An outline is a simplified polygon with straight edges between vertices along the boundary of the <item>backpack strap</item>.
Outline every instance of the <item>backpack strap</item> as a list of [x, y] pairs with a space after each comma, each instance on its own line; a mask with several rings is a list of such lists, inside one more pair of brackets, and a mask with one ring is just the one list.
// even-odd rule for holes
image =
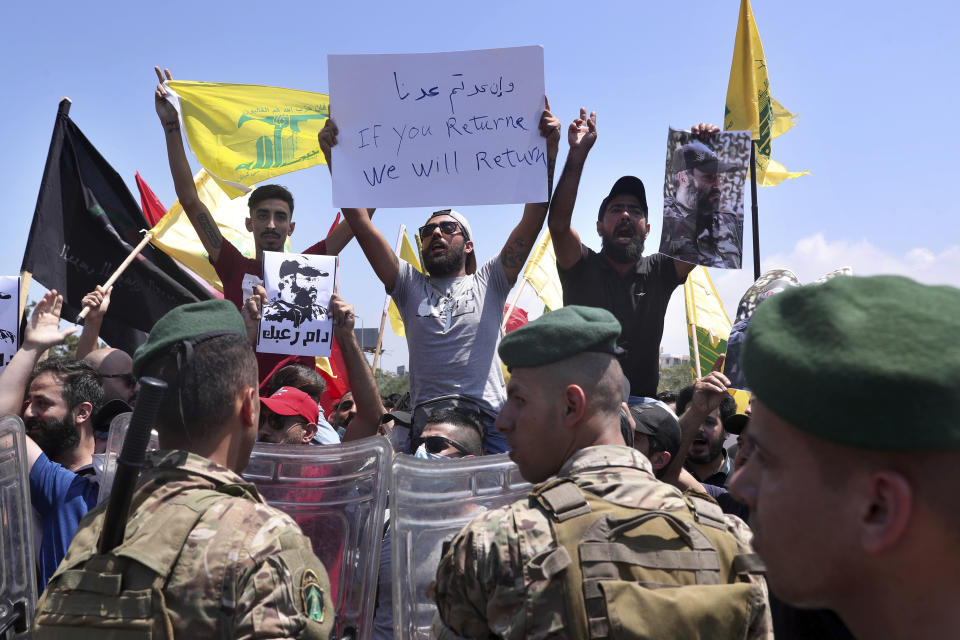
[[688, 491], [684, 493], [684, 499], [687, 505], [694, 516], [694, 520], [698, 523], [718, 529], [726, 531], [728, 527], [722, 510], [718, 504], [710, 498], [697, 492]]
[[559, 478], [534, 489], [529, 495], [533, 499], [539, 504], [558, 522], [563, 522], [571, 518], [590, 513], [591, 509], [581, 490], [573, 481], [567, 478]]
[[766, 574], [766, 568], [764, 564], [757, 553], [741, 553], [734, 557], [732, 567], [732, 571], [736, 574], [741, 575], [745, 574], [762, 575]]

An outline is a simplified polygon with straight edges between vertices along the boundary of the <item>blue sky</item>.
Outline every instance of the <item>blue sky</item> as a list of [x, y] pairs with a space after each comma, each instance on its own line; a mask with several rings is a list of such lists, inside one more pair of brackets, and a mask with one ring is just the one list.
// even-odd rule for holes
[[[175, 199], [166, 163], [162, 132], [153, 108], [154, 64], [170, 67], [177, 79], [260, 84], [327, 92], [327, 53], [407, 53], [539, 44], [545, 46], [546, 88], [554, 111], [566, 125], [582, 104], [598, 112], [599, 136], [582, 181], [573, 223], [589, 245], [600, 245], [593, 231], [596, 207], [617, 176], [633, 173], [646, 181], [653, 229], [647, 252], [659, 242], [664, 150], [668, 127], [685, 128], [701, 120], [721, 124], [740, 1], [545, 3], [494, 1], [478, 4], [442, 2], [366, 3], [164, 3], [152, 6], [109, 1], [98, 3], [14, 3], [6, 12], [7, 33], [0, 47], [4, 97], [0, 110], [0, 174], [6, 178], [7, 227], [0, 240], [0, 274], [17, 274], [35, 203], [58, 100], [65, 95], [74, 100], [70, 116], [137, 194], [133, 174], [138, 171], [168, 207]], [[813, 174], [759, 192], [762, 267], [791, 267], [807, 282], [843, 264], [860, 273], [901, 273], [927, 282], [960, 285], [960, 225], [954, 192], [956, 145], [945, 133], [960, 107], [956, 78], [956, 7], [951, 3], [789, 3], [755, 0], [753, 8], [765, 49], [773, 96], [800, 117], [798, 126], [774, 142], [774, 157], [792, 170], [809, 169]], [[305, 248], [325, 233], [335, 213], [325, 166], [281, 177], [297, 198], [294, 250]], [[356, 304], [366, 327], [378, 326], [384, 292], [355, 243], [342, 254], [341, 293]], [[475, 231], [479, 259], [487, 259], [502, 246], [508, 226], [520, 217], [521, 205], [463, 208]], [[752, 279], [752, 254], [745, 251], [745, 271], [713, 274], [729, 314]], [[427, 209], [379, 210], [375, 221], [392, 241], [401, 222], [415, 228], [426, 218]], [[673, 354], [685, 350], [682, 307], [675, 299], [668, 314], [663, 347]], [[385, 367], [406, 363], [405, 345], [387, 330]]]

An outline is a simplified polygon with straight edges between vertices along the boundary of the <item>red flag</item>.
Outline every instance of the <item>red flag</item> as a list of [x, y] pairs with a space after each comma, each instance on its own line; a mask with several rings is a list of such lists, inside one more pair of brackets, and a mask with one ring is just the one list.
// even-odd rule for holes
[[[505, 328], [505, 333], [508, 333], [525, 325], [528, 323], [528, 317], [527, 312], [518, 306], [514, 306], [507, 321]], [[506, 305], [504, 311], [506, 314], [507, 307]]]
[[329, 359], [330, 367], [336, 377], [332, 377], [322, 370], [318, 369], [318, 371], [324, 379], [326, 383], [326, 389], [321, 398], [320, 404], [324, 411], [325, 415], [329, 414], [332, 409], [334, 404], [350, 389], [350, 384], [346, 372], [346, 367], [339, 346], [334, 339]]
[[166, 209], [157, 197], [137, 172], [136, 179], [141, 198], [141, 208], [151, 227], [156, 226], [166, 213]]
[[339, 211], [338, 211], [335, 219], [329, 230], [327, 235], [329, 236], [339, 224], [341, 216], [341, 212]]

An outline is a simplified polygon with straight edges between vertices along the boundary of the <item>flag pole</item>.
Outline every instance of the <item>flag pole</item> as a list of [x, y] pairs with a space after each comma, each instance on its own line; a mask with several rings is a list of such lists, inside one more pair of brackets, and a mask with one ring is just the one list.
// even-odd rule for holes
[[694, 365], [694, 370], [698, 379], [702, 376], [700, 361], [698, 338], [696, 330], [697, 324], [695, 294], [695, 289], [689, 277], [684, 283], [685, 302], [687, 309], [687, 313], [688, 327], [692, 342]]
[[[372, 367], [374, 373], [376, 372], [380, 355], [380, 350], [385, 327], [385, 322], [387, 317], [390, 299], [390, 295], [386, 293], [383, 307], [378, 336]], [[398, 234], [395, 246], [395, 254], [399, 260], [402, 238], [405, 233], [405, 224], [401, 224], [398, 230]]]
[[694, 355], [696, 377], [698, 378], [702, 377], [702, 373], [700, 364], [700, 360], [698, 340], [695, 323], [689, 323], [689, 329], [692, 340]]
[[[115, 283], [116, 281], [150, 241], [153, 237], [153, 231], [146, 231], [144, 237], [118, 267], [103, 285], [103, 289], [107, 289]], [[92, 307], [86, 306], [81, 311], [75, 320], [75, 324], [82, 324]]]
[[751, 186], [751, 206], [752, 220], [753, 242], [754, 280], [760, 278], [760, 253], [759, 242], [758, 219], [757, 187], [756, 174], [756, 141], [751, 140], [750, 174]]
[[501, 332], [505, 332], [506, 327], [513, 310], [517, 303], [520, 296], [528, 282], [527, 277], [523, 277], [519, 288], [516, 294], [508, 306], [501, 325]]
[[378, 338], [376, 344], [372, 366], [372, 371], [375, 373], [377, 369], [381, 351], [381, 347], [387, 313], [385, 310], [382, 314], [379, 329]]

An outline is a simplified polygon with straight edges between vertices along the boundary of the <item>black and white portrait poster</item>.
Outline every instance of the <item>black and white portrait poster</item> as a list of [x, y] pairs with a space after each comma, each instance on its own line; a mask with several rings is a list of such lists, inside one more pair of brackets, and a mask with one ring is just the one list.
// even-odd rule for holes
[[335, 288], [338, 263], [337, 256], [306, 255], [266, 251], [263, 259], [264, 284], [268, 299], [262, 311], [257, 350], [261, 352], [323, 357], [330, 356], [332, 335], [332, 319], [328, 313], [330, 298]]
[[0, 276], [0, 371], [2, 371], [10, 361], [17, 350], [19, 324], [19, 294], [20, 280], [19, 276]]
[[743, 229], [743, 203], [749, 165], [751, 138], [750, 132], [719, 132], [702, 141], [689, 132], [670, 129], [668, 136], [664, 192], [664, 210], [660, 252], [679, 260], [708, 267], [739, 269], [742, 263]]

